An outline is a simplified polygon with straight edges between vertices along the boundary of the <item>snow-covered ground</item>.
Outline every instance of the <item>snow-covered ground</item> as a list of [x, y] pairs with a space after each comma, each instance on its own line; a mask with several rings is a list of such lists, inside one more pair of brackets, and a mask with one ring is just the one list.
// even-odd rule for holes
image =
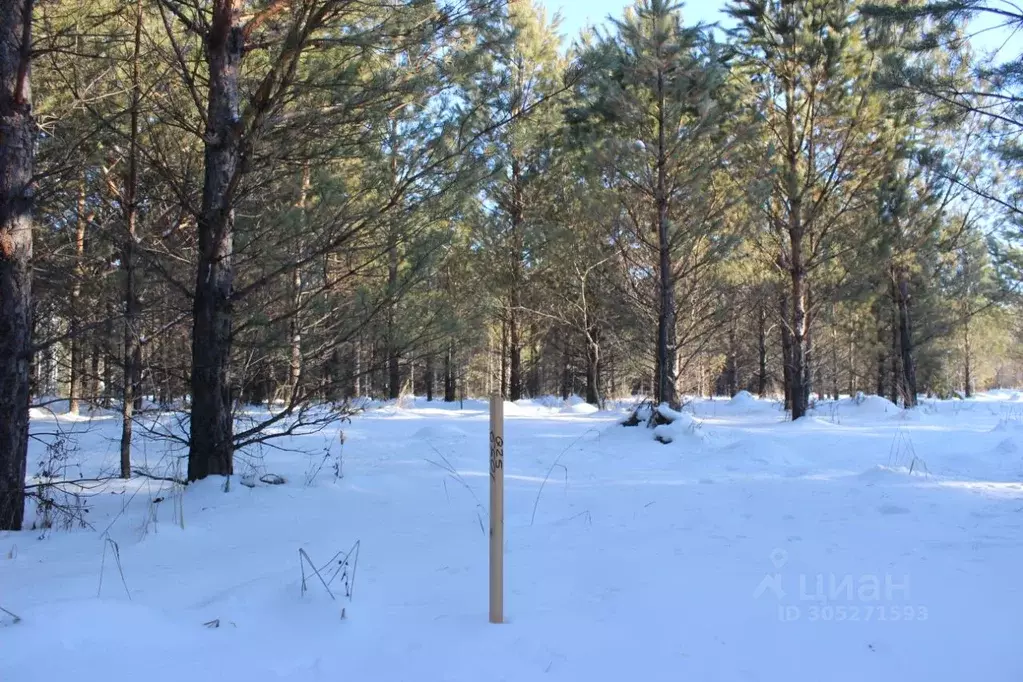
[[[343, 478], [334, 479], [339, 429], [289, 439], [286, 450], [264, 449], [262, 459], [239, 461], [227, 493], [222, 478], [187, 487], [139, 478], [89, 491], [88, 530], [0, 533], [0, 605], [21, 619], [0, 612], [0, 681], [461, 680], [853, 680], [1023, 680], [1023, 400], [1004, 391], [967, 401], [931, 402], [908, 414], [879, 398], [822, 403], [811, 418], [787, 423], [777, 405], [748, 397], [695, 402], [663, 446], [648, 429], [616, 426], [622, 414], [548, 400], [506, 405], [506, 624], [487, 623], [487, 411], [483, 402], [378, 407], [344, 425]], [[113, 416], [79, 420], [37, 413], [32, 426], [44, 441], [57, 431], [68, 432], [67, 475], [89, 477], [116, 469], [119, 425]], [[169, 473], [174, 452], [166, 443], [138, 442], [135, 464]], [[333, 600], [307, 565], [304, 595], [299, 549], [329, 578]], [[35, 441], [29, 467], [34, 474], [48, 453]], [[266, 474], [283, 476], [285, 484], [247, 486]], [[358, 542], [358, 559], [326, 563]]]

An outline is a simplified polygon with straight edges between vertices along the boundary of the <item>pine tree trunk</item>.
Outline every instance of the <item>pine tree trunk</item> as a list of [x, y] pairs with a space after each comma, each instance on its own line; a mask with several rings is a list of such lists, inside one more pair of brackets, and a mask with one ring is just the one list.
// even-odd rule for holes
[[113, 302], [108, 298], [105, 305], [106, 315], [104, 323], [103, 360], [103, 377], [102, 406], [106, 409], [112, 408], [114, 380], [114, 368], [117, 363], [116, 359], [118, 347], [122, 339], [116, 338], [114, 322], [116, 315]]
[[890, 390], [890, 400], [898, 405], [900, 395], [904, 390], [900, 365], [901, 352], [900, 341], [900, 327], [898, 317], [896, 288], [893, 280], [891, 284], [890, 299], [892, 304], [891, 315], [891, 332], [889, 352], [890, 356], [890, 375], [891, 379]]
[[[514, 245], [513, 262], [513, 273], [507, 317], [507, 336], [509, 365], [508, 392], [509, 399], [514, 402], [522, 397], [522, 345], [520, 335], [521, 281], [522, 274], [521, 261], [521, 236], [522, 224], [521, 209], [516, 205], [512, 215], [512, 231]], [[517, 162], [514, 166], [514, 175], [516, 202], [519, 202], [518, 177]]]
[[654, 197], [656, 210], [655, 230], [658, 242], [659, 307], [658, 313], [657, 360], [657, 384], [655, 390], [655, 402], [677, 406], [676, 385], [676, 355], [675, 351], [676, 315], [674, 292], [675, 285], [671, 253], [667, 175], [668, 150], [666, 142], [666, 97], [663, 71], [659, 69], [657, 76], [657, 118], [658, 144], [656, 164], [656, 184]]
[[805, 409], [809, 411], [810, 399], [814, 385], [814, 371], [818, 366], [815, 353], [812, 316], [813, 304], [810, 285], [805, 286], [805, 314], [803, 348], [804, 346], [803, 373], [803, 402]]
[[[510, 227], [511, 249], [511, 282], [507, 320], [509, 364], [508, 395], [509, 399], [514, 402], [522, 397], [522, 382], [520, 324], [519, 316], [522, 303], [524, 228], [523, 181], [520, 163], [513, 148], [511, 152], [511, 190]], [[514, 71], [518, 80], [517, 91], [522, 97], [524, 85], [522, 78], [523, 70], [521, 66]], [[512, 109], [512, 113], [516, 116], [521, 112], [521, 100]]]
[[122, 201], [125, 223], [124, 247], [122, 257], [122, 267], [124, 274], [124, 314], [123, 337], [124, 368], [122, 386], [122, 430], [120, 444], [120, 477], [128, 480], [131, 476], [131, 447], [134, 411], [140, 401], [142, 351], [140, 339], [141, 331], [139, 326], [141, 302], [138, 295], [136, 246], [137, 242], [137, 215], [139, 108], [141, 92], [139, 65], [143, 19], [143, 8], [140, 0], [136, 3], [136, 17], [132, 66], [132, 85], [130, 119], [128, 171]]
[[507, 317], [502, 320], [501, 337], [500, 370], [501, 374], [500, 383], [502, 397], [508, 397], [508, 375], [507, 368], [508, 348]]
[[[32, 353], [29, 362], [29, 393], [30, 397], [39, 395], [40, 375], [40, 353]], [[37, 331], [38, 319], [37, 311], [38, 301], [33, 301], [29, 311], [30, 321], [29, 338], [34, 339], [38, 337]]]
[[100, 345], [96, 339], [96, 332], [92, 334], [93, 340], [91, 346], [91, 373], [89, 379], [89, 401], [91, 405], [95, 406], [99, 404], [100, 394], [100, 383], [101, 373], [100, 366], [103, 353]]
[[432, 353], [427, 353], [425, 360], [425, 370], [424, 374], [425, 378], [425, 393], [428, 402], [432, 402], [434, 397], [435, 370], [434, 367], [434, 357]]
[[[289, 321], [290, 343], [289, 375], [287, 405], [292, 407], [298, 398], [299, 387], [302, 373], [302, 343], [303, 317], [301, 309], [303, 294], [303, 275], [301, 267], [295, 267], [291, 280], [291, 298], [292, 314]], [[300, 214], [300, 225], [299, 236], [295, 241], [298, 259], [303, 258], [302, 240], [307, 228], [308, 196], [311, 183], [310, 165], [307, 161], [303, 167], [298, 207]]]
[[212, 24], [206, 40], [206, 57], [209, 68], [208, 104], [202, 203], [198, 224], [199, 249], [193, 312], [190, 443], [188, 461], [188, 480], [199, 480], [211, 475], [229, 475], [233, 473], [233, 421], [231, 391], [232, 302], [233, 270], [232, 264], [235, 190], [242, 173], [241, 163], [239, 74], [244, 48], [244, 36], [240, 24], [241, 0], [214, 0]]
[[964, 383], [964, 394], [967, 399], [973, 396], [972, 350], [969, 319], [964, 326], [964, 365], [963, 369]]
[[174, 387], [172, 383], [172, 377], [169, 369], [171, 365], [170, 343], [165, 339], [159, 338], [155, 341], [158, 344], [157, 349], [161, 369], [158, 381], [159, 396], [158, 400], [160, 405], [164, 407], [170, 406], [174, 398]]
[[361, 335], [358, 335], [352, 344], [351, 363], [352, 373], [351, 392], [353, 397], [361, 397], [362, 393], [362, 366], [361, 362], [362, 358], [362, 346]]
[[847, 391], [850, 396], [854, 396], [856, 391], [857, 381], [857, 372], [858, 368], [856, 360], [856, 352], [855, 335], [854, 331], [850, 330], [849, 337], [848, 353], [849, 361], [848, 366]]
[[806, 310], [805, 274], [801, 264], [801, 237], [792, 237], [792, 249], [800, 254], [793, 257], [793, 262], [801, 265], [793, 265], [791, 272], [792, 303], [791, 364], [790, 374], [792, 405], [792, 418], [797, 419], [805, 415], [808, 407], [808, 386], [807, 377], [808, 373]]
[[387, 367], [387, 375], [388, 397], [393, 400], [399, 399], [401, 390], [400, 354], [397, 347], [396, 332], [395, 328], [396, 324], [394, 312], [392, 311], [388, 313]]
[[32, 305], [31, 301], [32, 217], [34, 202], [31, 184], [34, 170], [35, 125], [33, 119], [30, 74], [32, 0], [5, 0], [0, 6], [0, 530], [20, 530], [24, 519], [26, 462], [29, 436], [30, 367], [32, 352]]
[[586, 397], [586, 402], [593, 405], [600, 405], [600, 392], [599, 388], [600, 376], [600, 333], [598, 327], [593, 327], [587, 331], [587, 348]]
[[[401, 371], [400, 367], [401, 355], [398, 336], [398, 307], [399, 271], [400, 262], [398, 224], [393, 220], [389, 226], [387, 291], [388, 295], [387, 334], [388, 394], [390, 399], [395, 400], [399, 398], [401, 393]], [[396, 125], [393, 121], [388, 121], [390, 156], [390, 178], [392, 189], [398, 182], [398, 160], [397, 156], [398, 136]]]
[[561, 395], [563, 400], [567, 400], [571, 395], [571, 359], [569, 345], [566, 334], [562, 341], [562, 358], [561, 389]]
[[759, 398], [765, 398], [767, 389], [767, 340], [766, 336], [767, 326], [767, 314], [766, 307], [761, 305], [758, 318], [758, 392]]
[[85, 312], [81, 303], [82, 283], [85, 277], [84, 264], [84, 251], [87, 219], [86, 212], [86, 182], [84, 172], [80, 182], [76, 213], [75, 258], [74, 281], [71, 293], [70, 346], [69, 413], [73, 415], [79, 414], [83, 389], [84, 353], [81, 322]]
[[836, 401], [840, 399], [840, 368], [838, 352], [838, 334], [837, 327], [832, 326], [832, 332], [831, 357], [832, 391], [833, 397]]
[[780, 331], [782, 351], [783, 384], [784, 404], [785, 410], [790, 412], [792, 408], [793, 383], [792, 378], [792, 337], [789, 327], [789, 298], [783, 290], [780, 296], [780, 317], [782, 321], [780, 325]]
[[880, 297], [875, 307], [877, 339], [876, 378], [875, 394], [880, 397], [885, 397], [886, 383], [885, 381], [887, 354], [885, 329], [883, 319], [883, 307]]
[[734, 316], [730, 319], [727, 337], [727, 341], [728, 351], [726, 361], [726, 372], [725, 370], [726, 385], [725, 389], [730, 397], [734, 397], [738, 391], [738, 354], [736, 335], [735, 321]]
[[912, 337], [912, 326], [910, 314], [910, 306], [909, 273], [905, 267], [899, 267], [897, 271], [897, 280], [896, 293], [900, 331], [900, 346], [905, 408], [915, 407], [917, 403], [917, 387], [916, 370]]
[[609, 355], [606, 363], [607, 369], [606, 373], [608, 378], [607, 383], [608, 389], [605, 396], [614, 399], [618, 397], [618, 381], [614, 359], [614, 355]]
[[540, 354], [538, 344], [538, 335], [535, 324], [531, 324], [529, 330], [529, 338], [531, 339], [530, 350], [530, 360], [527, 385], [526, 390], [529, 395], [536, 396], [542, 394], [541, 379], [541, 369]]
[[445, 354], [444, 365], [444, 402], [454, 402], [456, 399], [456, 386], [454, 368], [454, 357], [453, 344], [449, 341]]
[[787, 232], [789, 248], [786, 261], [790, 278], [791, 296], [791, 318], [789, 324], [791, 335], [790, 369], [791, 395], [791, 414], [793, 421], [805, 415], [808, 407], [808, 363], [806, 342], [808, 321], [807, 316], [807, 275], [803, 252], [804, 243], [803, 188], [798, 180], [802, 177], [801, 156], [801, 144], [796, 133], [797, 120], [801, 111], [796, 101], [796, 84], [793, 78], [786, 76], [785, 80], [785, 200], [787, 204]]
[[514, 402], [522, 397], [522, 346], [519, 332], [518, 307], [518, 291], [517, 287], [513, 290], [512, 305], [509, 312], [508, 335], [509, 371], [508, 387], [510, 400]]

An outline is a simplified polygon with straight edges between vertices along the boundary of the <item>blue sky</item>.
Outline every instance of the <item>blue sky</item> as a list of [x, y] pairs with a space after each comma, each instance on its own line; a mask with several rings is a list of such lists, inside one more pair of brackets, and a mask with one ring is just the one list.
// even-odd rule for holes
[[[601, 22], [609, 15], [620, 16], [625, 6], [631, 4], [633, 0], [547, 0], [546, 4], [549, 12], [560, 11], [563, 18], [562, 32], [570, 38], [574, 37], [580, 29], [589, 23], [597, 24]], [[687, 22], [703, 21], [708, 22], [717, 21], [720, 17], [719, 10], [725, 6], [725, 0], [694, 0], [683, 5], [683, 14]]]
[[[581, 28], [590, 23], [597, 24], [603, 21], [609, 15], [620, 16], [625, 6], [631, 4], [633, 0], [546, 0], [545, 4], [551, 14], [559, 11], [563, 18], [562, 33], [570, 40], [576, 36]], [[1023, 36], [1011, 34], [1003, 29], [993, 31], [982, 31], [973, 39], [974, 45], [984, 50], [1001, 49], [999, 57], [1003, 59], [1011, 58], [1023, 51]], [[724, 19], [722, 12], [727, 0], [691, 0], [684, 3], [683, 14], [687, 23], [701, 21], [710, 23]], [[989, 18], [980, 21], [978, 28], [989, 26], [994, 22]]]

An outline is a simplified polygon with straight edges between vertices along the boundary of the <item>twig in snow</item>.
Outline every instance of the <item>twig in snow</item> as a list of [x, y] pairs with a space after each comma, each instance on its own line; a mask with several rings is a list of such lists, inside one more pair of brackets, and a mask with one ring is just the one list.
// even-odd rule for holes
[[305, 570], [305, 565], [308, 564], [313, 572], [318, 578], [332, 600], [336, 600], [336, 598], [317, 568], [316, 568], [311, 559], [304, 549], [299, 548], [300, 564], [302, 573], [301, 592], [304, 595], [307, 589]]
[[130, 602], [131, 598], [130, 592], [127, 586], [121, 563], [118, 544], [111, 538], [107, 537], [104, 544], [104, 549], [101, 561], [101, 571], [97, 593], [97, 597], [101, 596], [105, 565], [105, 559], [108, 544], [112, 549], [114, 558], [125, 590]]
[[11, 617], [13, 624], [17, 624], [21, 621], [20, 617], [12, 612], [0, 606], [0, 611], [1, 611]]
[[567, 489], [567, 483], [568, 471], [566, 466], [560, 464], [560, 459], [584, 437], [591, 433], [600, 433], [595, 429], [589, 429], [578, 437], [563, 450], [557, 457], [548, 469], [540, 486], [536, 497], [534, 501], [531, 517], [530, 525], [533, 525], [538, 506], [542, 492], [553, 470], [559, 465], [565, 469], [566, 485]]
[[[437, 455], [442, 460], [443, 464], [430, 459], [426, 459], [427, 462], [443, 470], [470, 493], [476, 503], [477, 515], [481, 530], [485, 535], [486, 533], [480, 512], [488, 516], [488, 511], [482, 504], [478, 497], [473, 490], [445, 456], [430, 442], [426, 440], [426, 443]], [[446, 479], [444, 481], [445, 492], [447, 496]]]
[[554, 523], [566, 523], [580, 517], [584, 517], [586, 521], [587, 525], [592, 525], [592, 518], [591, 514], [589, 510], [585, 510], [574, 515], [561, 520]]
[[[351, 599], [354, 593], [354, 587], [361, 541], [357, 540], [347, 552], [339, 551], [320, 568], [316, 568], [308, 554], [303, 549], [299, 549], [302, 572], [302, 595], [307, 591], [305, 569], [305, 563], [309, 565], [333, 600], [337, 600], [329, 587], [340, 574], [345, 586], [345, 596]], [[327, 580], [322, 575], [325, 570], [336, 563], [337, 567]], [[351, 566], [351, 575], [348, 579], [348, 570]]]

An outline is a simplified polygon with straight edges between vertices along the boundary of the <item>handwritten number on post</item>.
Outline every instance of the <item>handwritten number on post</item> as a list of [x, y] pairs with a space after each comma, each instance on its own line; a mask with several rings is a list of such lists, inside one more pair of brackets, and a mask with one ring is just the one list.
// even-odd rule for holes
[[497, 471], [503, 468], [503, 438], [499, 437], [495, 437], [494, 433], [490, 431], [490, 473], [491, 477], [495, 476]]

